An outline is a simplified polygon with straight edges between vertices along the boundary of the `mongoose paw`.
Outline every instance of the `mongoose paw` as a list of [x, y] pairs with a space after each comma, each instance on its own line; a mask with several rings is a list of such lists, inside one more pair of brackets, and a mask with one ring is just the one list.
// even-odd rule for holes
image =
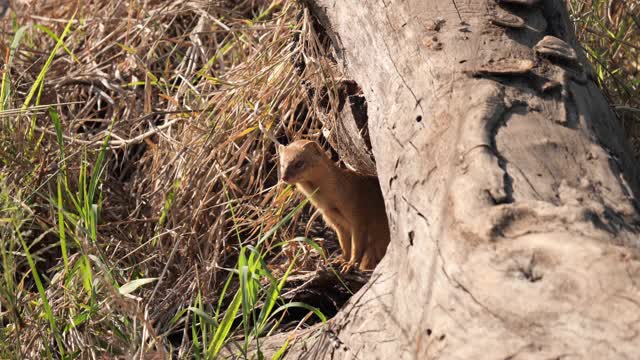
[[339, 257], [334, 257], [334, 258], [329, 260], [328, 263], [331, 266], [342, 266], [348, 260], [346, 260], [341, 256], [337, 256]]
[[349, 261], [351, 262], [346, 262], [342, 264], [340, 272], [343, 274], [345, 274], [351, 271], [357, 264], [354, 262], [353, 262]]

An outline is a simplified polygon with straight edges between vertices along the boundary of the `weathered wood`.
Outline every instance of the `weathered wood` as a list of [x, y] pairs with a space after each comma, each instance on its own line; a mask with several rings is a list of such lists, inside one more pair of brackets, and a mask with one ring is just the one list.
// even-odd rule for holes
[[339, 155], [341, 160], [352, 169], [362, 174], [376, 176], [376, 171], [372, 156], [370, 139], [367, 127], [367, 105], [361, 90], [354, 81], [343, 81], [338, 84], [338, 94], [339, 102], [337, 111], [338, 115], [338, 119], [323, 119], [323, 126], [327, 140]]
[[[311, 8], [327, 30], [346, 73], [361, 86], [368, 104], [368, 125], [393, 236], [387, 254], [370, 281], [318, 337], [314, 346], [293, 347], [289, 357], [348, 359], [534, 359], [549, 358], [640, 359], [640, 285], [638, 190], [636, 171], [619, 125], [592, 79], [591, 72], [575, 40], [563, 5], [551, 0], [517, 2], [430, 0], [307, 0]], [[523, 28], [506, 26], [491, 20], [508, 12], [524, 20]], [[551, 49], [536, 45], [546, 36], [551, 36]], [[565, 43], [576, 52], [575, 58], [562, 51]], [[518, 71], [499, 69], [507, 63]]]

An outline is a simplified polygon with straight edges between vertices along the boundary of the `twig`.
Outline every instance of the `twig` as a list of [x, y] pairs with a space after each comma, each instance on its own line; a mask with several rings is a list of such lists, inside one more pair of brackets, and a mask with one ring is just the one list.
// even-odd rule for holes
[[[129, 139], [123, 139], [115, 134], [111, 135], [120, 139], [111, 141], [107, 145], [110, 149], [115, 149], [144, 141], [144, 139], [156, 134], [161, 131], [171, 126], [181, 119], [175, 119], [166, 123], [133, 138]], [[86, 145], [97, 145], [101, 146], [104, 139], [107, 135], [106, 131], [102, 131], [95, 136], [98, 137], [93, 140], [83, 140], [68, 136], [69, 135], [62, 135], [65, 140], [75, 143]], [[35, 131], [43, 132], [52, 135], [57, 135], [54, 131], [40, 127], [35, 127]]]

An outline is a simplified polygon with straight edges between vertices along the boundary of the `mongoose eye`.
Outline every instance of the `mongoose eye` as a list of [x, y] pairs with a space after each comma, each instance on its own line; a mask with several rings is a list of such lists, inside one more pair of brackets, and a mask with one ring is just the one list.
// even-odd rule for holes
[[302, 169], [304, 166], [304, 162], [303, 160], [299, 160], [295, 162], [294, 161], [293, 168], [296, 169]]

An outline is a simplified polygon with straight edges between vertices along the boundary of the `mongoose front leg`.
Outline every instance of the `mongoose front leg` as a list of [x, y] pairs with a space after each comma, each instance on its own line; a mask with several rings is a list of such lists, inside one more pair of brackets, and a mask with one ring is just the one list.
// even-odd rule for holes
[[336, 230], [338, 238], [339, 243], [343, 254], [343, 260], [346, 262], [350, 260], [352, 248], [351, 243], [352, 234], [342, 226], [336, 226]]

